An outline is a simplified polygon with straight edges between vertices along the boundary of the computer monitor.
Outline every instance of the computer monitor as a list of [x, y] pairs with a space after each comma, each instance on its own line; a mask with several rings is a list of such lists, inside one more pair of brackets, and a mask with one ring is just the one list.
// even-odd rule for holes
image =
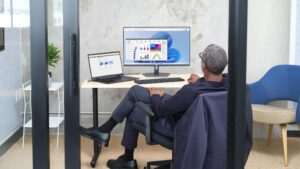
[[[165, 74], [159, 73], [159, 66], [190, 66], [190, 27], [123, 27], [123, 66], [154, 66], [154, 73], [146, 74], [144, 75], [151, 76], [156, 76], [169, 75]], [[150, 49], [152, 44], [153, 49], [154, 50]], [[156, 57], [153, 56], [156, 55]]]
[[122, 69], [120, 53], [118, 52], [106, 52], [108, 53], [103, 53], [89, 54], [88, 57], [89, 64], [91, 75], [91, 79], [93, 80], [98, 79], [111, 78], [123, 74], [123, 70]]

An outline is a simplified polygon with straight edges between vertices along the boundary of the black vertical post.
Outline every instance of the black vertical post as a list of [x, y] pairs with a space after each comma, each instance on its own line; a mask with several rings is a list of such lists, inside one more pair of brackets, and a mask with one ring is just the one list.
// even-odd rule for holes
[[80, 102], [79, 79], [79, 16], [79, 0], [64, 0], [63, 5], [64, 13], [63, 11], [64, 29], [64, 73], [65, 93], [64, 97], [65, 107], [65, 169], [80, 169], [80, 132], [79, 128], [80, 118]]
[[47, 0], [30, 0], [30, 17], [31, 27], [30, 31], [31, 43], [31, 64], [32, 98], [32, 136], [33, 158], [33, 169], [50, 169], [49, 159], [50, 161], [49, 148], [49, 123], [48, 119], [49, 113], [48, 90], [48, 78], [47, 49], [48, 51], [47, 45], [48, 41], [47, 36]]
[[[98, 90], [97, 88], [93, 88], [92, 90], [93, 96], [93, 127], [95, 128], [99, 126], [98, 117]], [[92, 159], [90, 163], [91, 167], [95, 167], [100, 154], [100, 152], [102, 148], [95, 140], [94, 142], [94, 154]]]
[[227, 169], [243, 169], [245, 164], [245, 157], [244, 153], [245, 149], [245, 119], [246, 85], [246, 64], [247, 42], [247, 8], [248, 3], [247, 0], [229, 0], [229, 11], [229, 84], [228, 107], [227, 142]]

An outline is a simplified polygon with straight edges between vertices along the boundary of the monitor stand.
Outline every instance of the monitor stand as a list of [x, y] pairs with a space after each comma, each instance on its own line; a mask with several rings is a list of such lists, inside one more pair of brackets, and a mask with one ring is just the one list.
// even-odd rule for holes
[[169, 75], [169, 73], [160, 73], [159, 70], [159, 65], [154, 65], [154, 73], [144, 73], [142, 74], [146, 77], [168, 77]]

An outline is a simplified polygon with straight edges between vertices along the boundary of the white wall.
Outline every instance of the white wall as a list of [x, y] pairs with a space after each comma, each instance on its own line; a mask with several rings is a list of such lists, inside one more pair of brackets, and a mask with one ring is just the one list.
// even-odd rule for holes
[[247, 76], [247, 81], [250, 83], [256, 81], [265, 74], [267, 70], [268, 70], [275, 65], [281, 64], [285, 64], [289, 63], [289, 43], [290, 21], [290, 1], [284, 0], [250, 0], [249, 3], [248, 33], [248, 43]]

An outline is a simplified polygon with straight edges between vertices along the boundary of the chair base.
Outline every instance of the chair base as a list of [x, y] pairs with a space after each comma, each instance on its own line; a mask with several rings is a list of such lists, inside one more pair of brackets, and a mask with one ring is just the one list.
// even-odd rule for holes
[[154, 169], [170, 169], [171, 167], [172, 160], [165, 160], [161, 161], [155, 161], [147, 162], [147, 166], [143, 168], [146, 169], [151, 169], [151, 166], [156, 166], [156, 168]]

